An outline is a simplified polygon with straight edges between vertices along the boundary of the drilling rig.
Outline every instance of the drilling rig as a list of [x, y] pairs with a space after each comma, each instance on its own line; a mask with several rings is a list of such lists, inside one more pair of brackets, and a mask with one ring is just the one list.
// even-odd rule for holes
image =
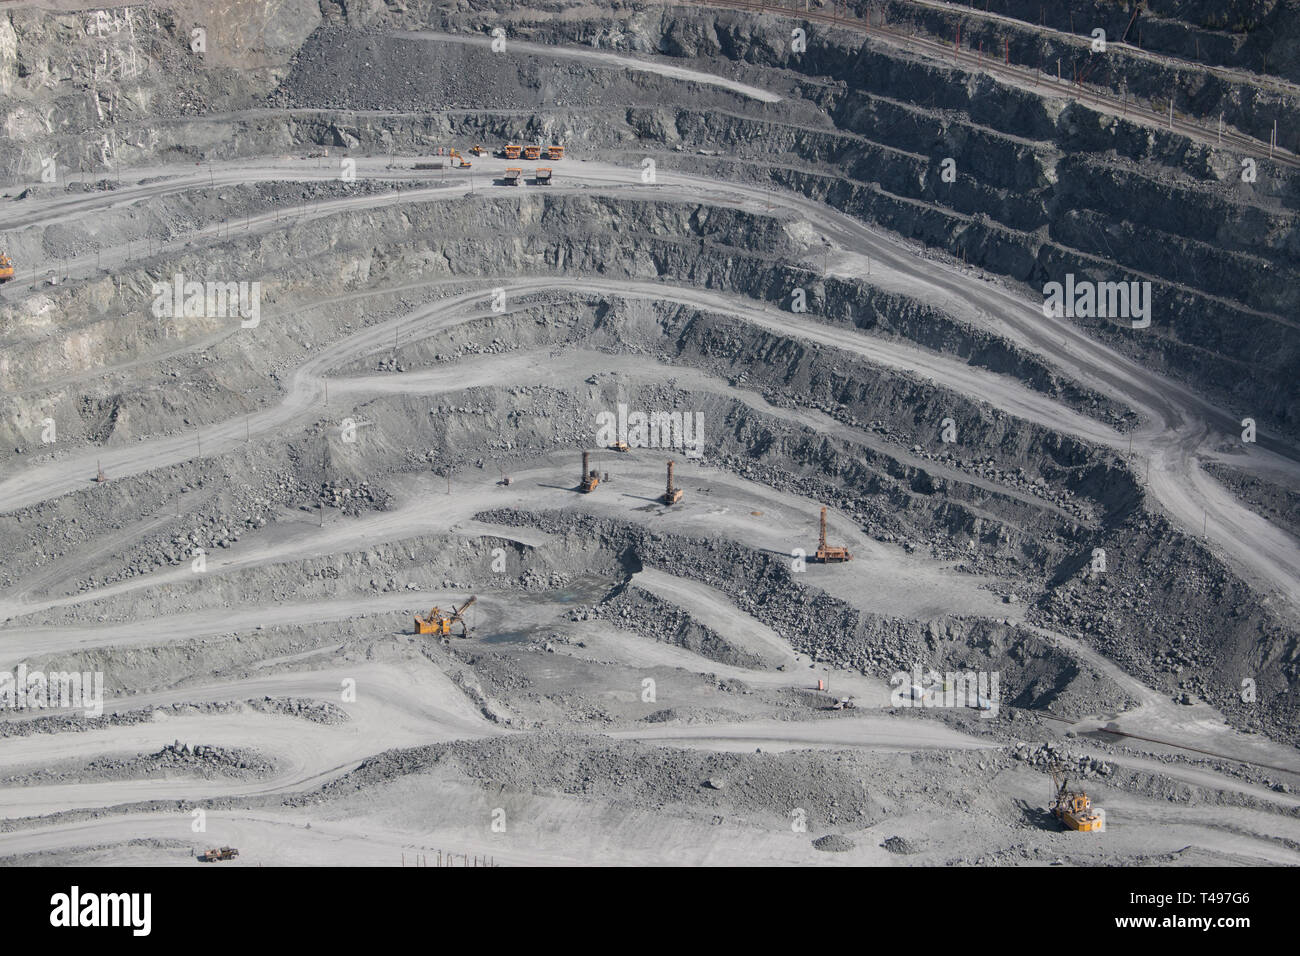
[[852, 560], [852, 555], [847, 549], [841, 546], [829, 546], [826, 539], [827, 525], [826, 518], [827, 508], [822, 506], [820, 516], [820, 528], [819, 545], [815, 554], [816, 560], [822, 563], [847, 561]]
[[666, 490], [661, 499], [664, 504], [669, 505], [675, 504], [681, 500], [684, 494], [683, 489], [674, 487], [674, 461], [669, 460], [667, 464], [667, 481]]
[[582, 454], [582, 476], [579, 490], [584, 493], [590, 493], [598, 486], [599, 482], [598, 472], [594, 469], [590, 469], [589, 464], [589, 453], [585, 450]]

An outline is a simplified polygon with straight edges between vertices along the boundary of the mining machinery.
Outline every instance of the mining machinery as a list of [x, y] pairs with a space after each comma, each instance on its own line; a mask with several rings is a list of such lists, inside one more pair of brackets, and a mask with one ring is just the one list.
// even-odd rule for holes
[[667, 479], [666, 490], [661, 499], [664, 504], [669, 505], [675, 504], [681, 500], [684, 493], [681, 488], [676, 488], [674, 484], [674, 468], [675, 462], [671, 460], [667, 462]]
[[831, 546], [827, 544], [826, 536], [827, 526], [826, 519], [827, 509], [822, 506], [820, 516], [820, 528], [819, 545], [815, 555], [817, 561], [823, 563], [848, 561], [853, 559], [851, 553], [845, 548], [841, 546]]

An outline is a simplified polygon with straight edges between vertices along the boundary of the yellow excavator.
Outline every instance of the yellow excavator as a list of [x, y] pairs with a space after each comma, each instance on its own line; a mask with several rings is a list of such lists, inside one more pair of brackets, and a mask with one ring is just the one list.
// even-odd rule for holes
[[1104, 816], [1102, 811], [1093, 808], [1091, 800], [1084, 791], [1069, 791], [1068, 786], [1068, 777], [1058, 763], [1051, 771], [1055, 792], [1051, 812], [1069, 829], [1084, 832], [1100, 831], [1104, 829]]
[[414, 634], [434, 634], [442, 636], [450, 636], [452, 624], [460, 623], [462, 627], [462, 637], [468, 637], [468, 628], [464, 618], [464, 612], [476, 602], [476, 596], [471, 596], [467, 602], [458, 609], [453, 605], [449, 614], [444, 614], [439, 607], [434, 606], [426, 617], [416, 615], [414, 619], [415, 625]]
[[6, 254], [0, 252], [0, 283], [4, 283], [12, 280], [15, 276], [15, 269], [11, 260]]

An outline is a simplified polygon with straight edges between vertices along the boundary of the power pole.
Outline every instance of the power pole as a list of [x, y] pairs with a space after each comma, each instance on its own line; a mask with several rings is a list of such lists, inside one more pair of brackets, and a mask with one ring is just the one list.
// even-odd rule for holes
[[325, 433], [322, 433], [322, 472], [323, 478], [322, 482], [321, 495], [319, 502], [320, 523], [320, 527], [323, 528], [323, 516], [324, 496], [325, 490], [328, 485], [328, 470], [327, 459], [328, 447]]

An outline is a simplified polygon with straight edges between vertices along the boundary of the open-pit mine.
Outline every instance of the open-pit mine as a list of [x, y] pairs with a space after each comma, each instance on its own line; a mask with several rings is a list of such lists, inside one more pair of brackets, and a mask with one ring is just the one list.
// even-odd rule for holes
[[779, 865], [1300, 865], [1300, 2], [984, 0], [718, 0], [134, 0], [0, 2], [0, 862], [12, 865], [328, 866]]

